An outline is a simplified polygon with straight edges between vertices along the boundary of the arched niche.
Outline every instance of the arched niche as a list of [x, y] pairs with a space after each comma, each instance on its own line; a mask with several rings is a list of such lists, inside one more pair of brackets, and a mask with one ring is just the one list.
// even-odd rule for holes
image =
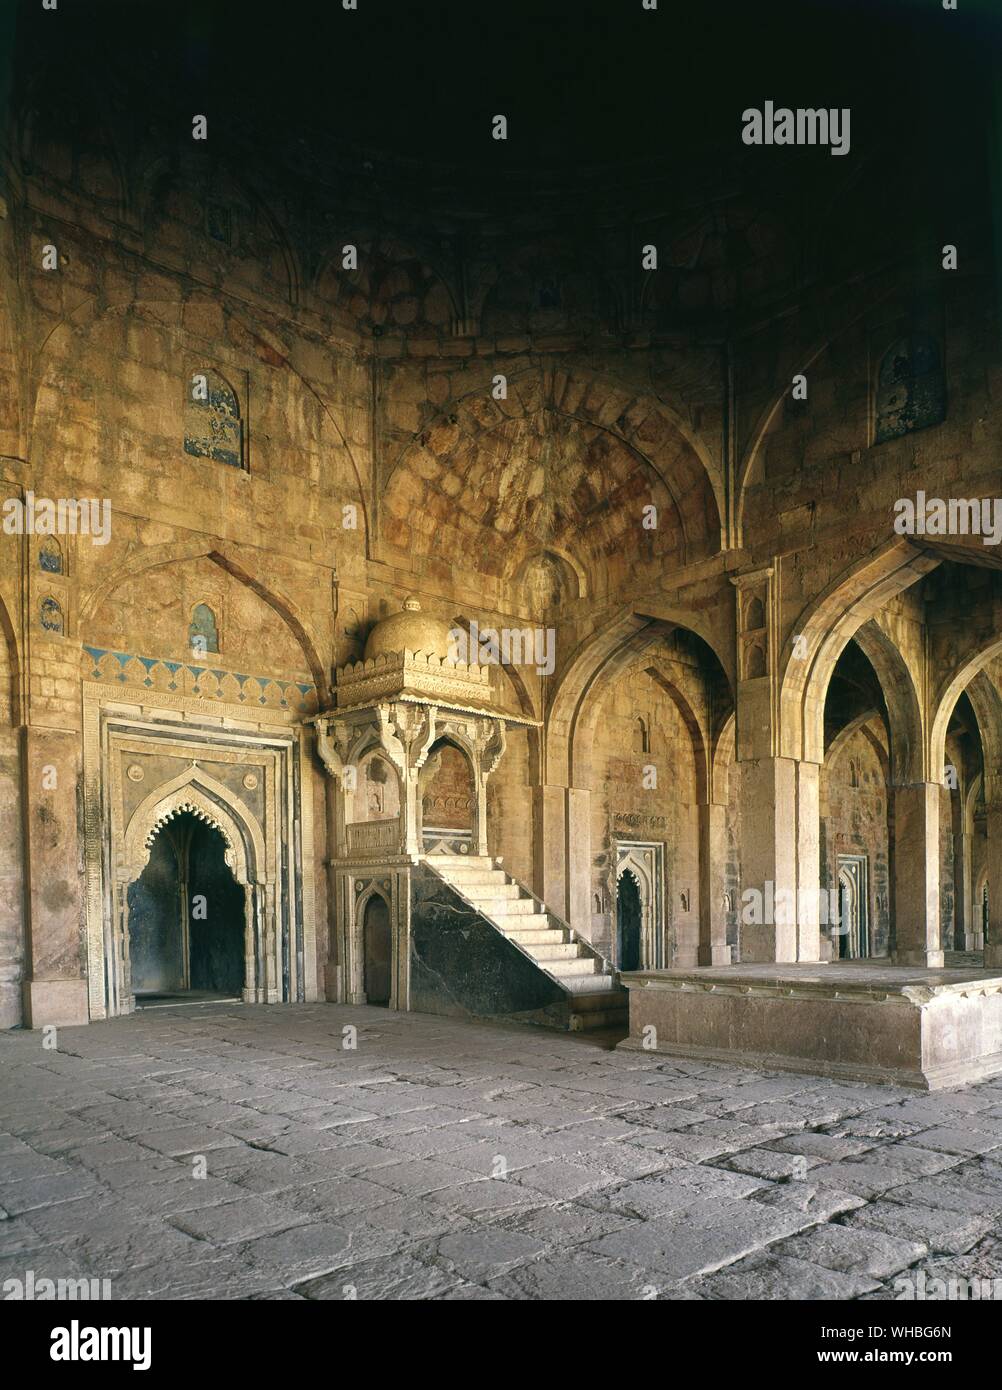
[[434, 742], [420, 774], [419, 785], [420, 795], [421, 840], [425, 852], [475, 853], [478, 812], [477, 784], [474, 764], [469, 752], [452, 738], [444, 738]]
[[218, 832], [224, 844], [224, 860], [244, 895], [244, 978], [243, 997], [246, 1002], [277, 1002], [281, 995], [281, 933], [278, 926], [274, 880], [266, 860], [265, 838], [257, 819], [242, 800], [202, 769], [195, 768], [154, 790], [133, 810], [119, 842], [112, 847], [115, 864], [115, 913], [112, 967], [118, 971], [117, 987], [112, 994], [120, 1000], [122, 1012], [130, 1012], [135, 1006], [129, 950], [130, 934], [130, 885], [139, 880], [150, 859], [151, 850], [159, 833], [179, 816], [190, 815]]

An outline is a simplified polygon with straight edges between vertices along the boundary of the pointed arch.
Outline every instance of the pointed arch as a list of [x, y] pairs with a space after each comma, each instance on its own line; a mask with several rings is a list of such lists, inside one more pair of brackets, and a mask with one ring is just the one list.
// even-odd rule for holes
[[308, 629], [307, 622], [292, 600], [273, 585], [266, 585], [212, 541], [200, 537], [133, 552], [128, 561], [109, 574], [81, 600], [79, 623], [81, 631], [104, 601], [122, 584], [149, 570], [184, 561], [207, 558], [253, 592], [274, 610], [293, 634], [302, 651], [319, 694], [324, 698], [328, 693], [326, 668], [320, 658], [316, 641]]
[[824, 757], [824, 705], [829, 683], [837, 661], [848, 642], [869, 624], [860, 644], [880, 677], [897, 744], [895, 777], [909, 781], [924, 781], [921, 708], [913, 677], [896, 647], [872, 620], [890, 600], [923, 577], [941, 562], [901, 538], [878, 547], [862, 560], [841, 573], [795, 621], [780, 658], [780, 739], [782, 756], [822, 764]]
[[122, 840], [118, 875], [121, 880], [130, 881], [138, 877], [148, 861], [154, 838], [163, 825], [182, 812], [190, 812], [220, 833], [226, 846], [226, 863], [242, 886], [267, 881], [267, 871], [264, 836], [255, 816], [241, 799], [201, 768], [194, 766], [149, 794], [131, 815]]
[[[708, 646], [724, 674], [727, 669], [701, 622], [683, 615], [676, 617], [652, 617], [627, 608], [581, 643], [561, 678], [548, 715], [545, 733], [545, 781], [566, 786], [577, 785], [587, 776], [589, 759], [588, 746], [598, 708], [592, 702], [596, 689], [618, 679], [640, 656], [677, 628], [690, 632]], [[704, 791], [709, 785], [709, 734], [696, 720], [699, 733]], [[686, 700], [687, 711], [680, 710], [684, 718], [695, 718], [688, 700], [679, 693]], [[654, 665], [659, 677], [670, 685], [670, 679]], [[666, 692], [675, 697], [665, 684]]]
[[969, 658], [944, 682], [934, 706], [930, 738], [930, 759], [932, 767], [941, 777], [946, 755], [946, 741], [950, 720], [961, 695], [966, 689], [977, 717], [984, 761], [986, 799], [991, 805], [1002, 800], [1002, 700], [984, 669], [995, 657], [1002, 656], [1002, 638], [996, 638], [979, 652]]
[[669, 696], [689, 733], [695, 765], [697, 796], [699, 804], [706, 804], [710, 785], [709, 741], [705, 730], [691, 703], [677, 683], [672, 680], [659, 667], [641, 662], [638, 669], [642, 670]]
[[584, 702], [608, 663], [628, 645], [634, 652], [650, 641], [657, 629], [655, 620], [628, 610], [619, 614], [580, 645], [559, 683], [549, 711], [544, 737], [544, 773], [546, 782], [570, 786], [577, 771], [574, 766], [573, 747], [576, 727]]
[[728, 805], [730, 789], [730, 773], [734, 758], [736, 742], [736, 715], [733, 711], [724, 722], [711, 746], [710, 799], [715, 804]]

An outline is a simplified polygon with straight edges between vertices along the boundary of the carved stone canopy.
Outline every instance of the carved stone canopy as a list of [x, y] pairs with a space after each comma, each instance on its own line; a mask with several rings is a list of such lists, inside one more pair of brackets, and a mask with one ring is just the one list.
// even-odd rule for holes
[[487, 710], [493, 706], [489, 667], [459, 661], [448, 623], [423, 612], [417, 598], [407, 598], [403, 611], [380, 620], [369, 635], [363, 661], [342, 666], [335, 671], [337, 708], [344, 709], [401, 699]]

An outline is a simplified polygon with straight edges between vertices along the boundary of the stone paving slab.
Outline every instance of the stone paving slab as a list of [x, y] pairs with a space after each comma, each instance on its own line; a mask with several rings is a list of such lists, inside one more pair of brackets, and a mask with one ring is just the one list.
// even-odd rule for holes
[[[154, 1010], [84, 1028], [59, 1030], [57, 1052], [30, 1031], [0, 1034], [0, 1276], [109, 1279], [119, 1298], [347, 1300], [867, 1300], [896, 1297], [900, 1278], [1002, 1280], [1002, 1081], [920, 1097], [912, 1091], [609, 1050], [592, 1037], [331, 1005], [270, 1007], [211, 1004], [180, 1010]], [[359, 1029], [355, 1050], [341, 1047], [348, 1023]]]

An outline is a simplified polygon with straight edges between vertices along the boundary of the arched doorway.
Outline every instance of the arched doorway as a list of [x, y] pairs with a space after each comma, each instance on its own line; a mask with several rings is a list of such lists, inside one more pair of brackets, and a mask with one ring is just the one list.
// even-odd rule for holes
[[641, 941], [642, 913], [640, 887], [634, 874], [629, 870], [625, 870], [618, 878], [617, 907], [618, 967], [621, 971], [633, 971], [641, 968]]
[[869, 956], [868, 885], [868, 858], [858, 855], [839, 855], [838, 860], [838, 900], [837, 953], [838, 959], [860, 959]]
[[363, 985], [367, 1004], [388, 1007], [390, 1002], [392, 989], [392, 936], [388, 906], [384, 898], [374, 893], [365, 904], [362, 929], [363, 945]]
[[185, 995], [239, 998], [245, 983], [245, 895], [225, 861], [226, 845], [220, 832], [191, 813], [182, 811], [159, 829], [153, 841], [148, 862], [139, 878], [128, 886], [129, 943], [132, 989], [139, 1006]]
[[431, 749], [421, 777], [421, 801], [422, 845], [425, 853], [470, 853], [473, 849], [476, 791], [469, 759], [459, 747], [448, 741], [439, 741]]

